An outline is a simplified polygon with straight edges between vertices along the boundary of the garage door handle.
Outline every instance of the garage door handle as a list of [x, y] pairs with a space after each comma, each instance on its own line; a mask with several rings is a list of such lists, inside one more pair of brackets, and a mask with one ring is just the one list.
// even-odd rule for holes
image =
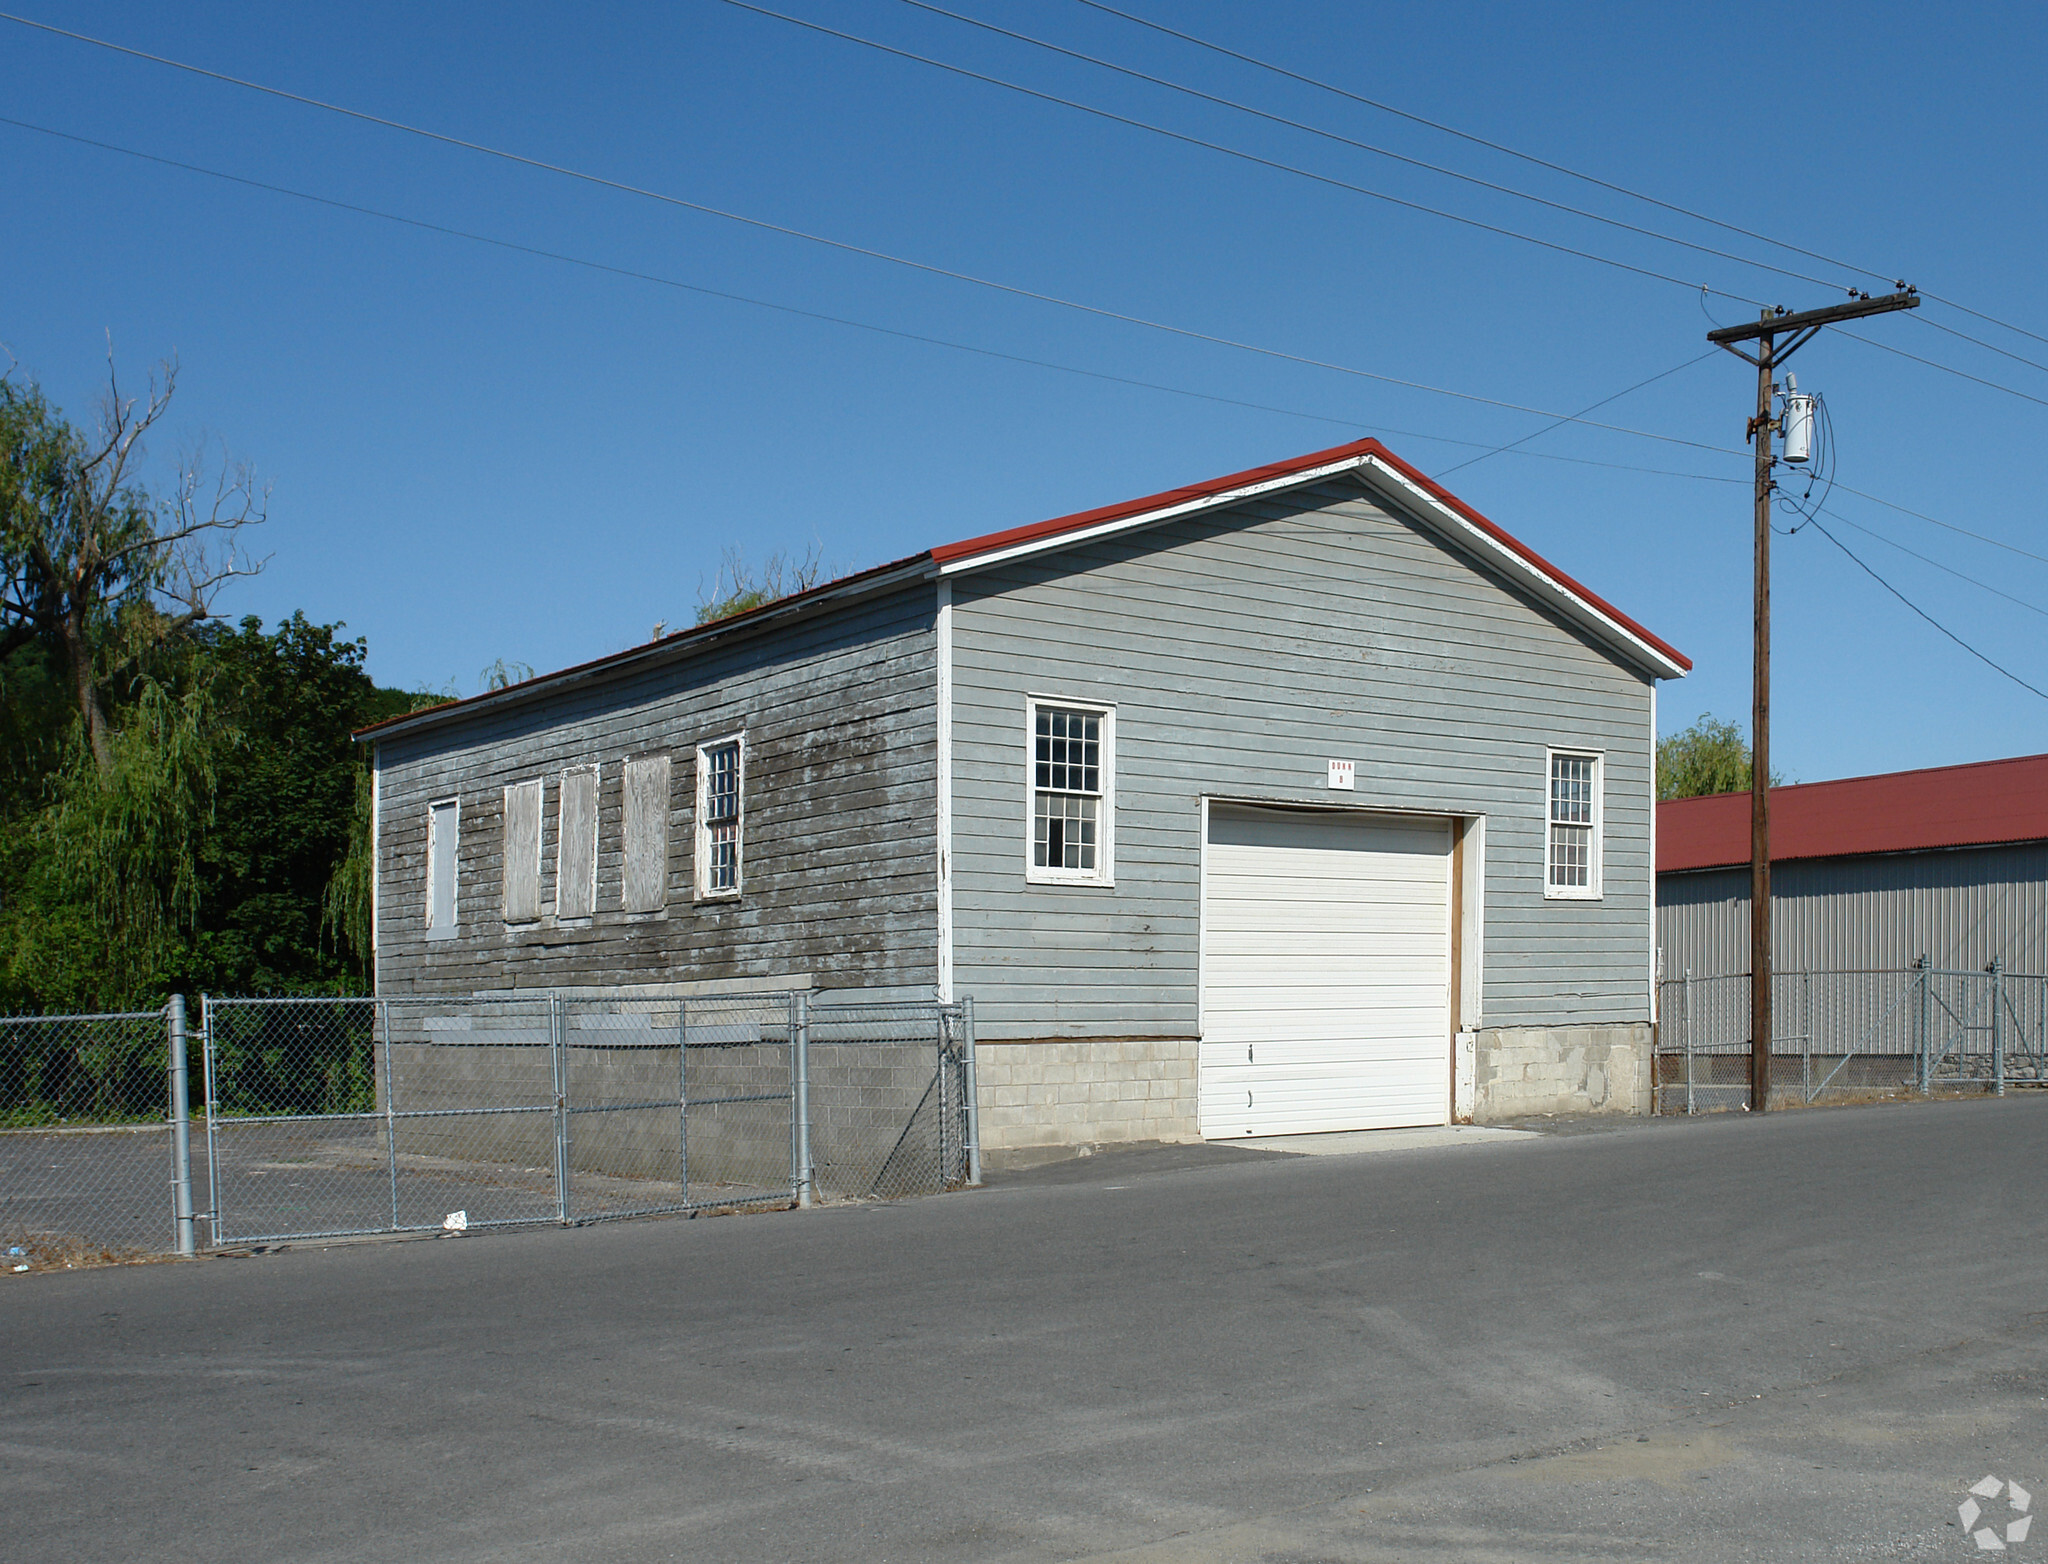
[[1252, 1092], [1248, 1090], [1247, 1095], [1247, 1109], [1251, 1108], [1253, 1104], [1253, 1096]]
[[1253, 1053], [1253, 1045], [1248, 1045], [1247, 1050], [1247, 1062], [1250, 1063], [1254, 1062]]

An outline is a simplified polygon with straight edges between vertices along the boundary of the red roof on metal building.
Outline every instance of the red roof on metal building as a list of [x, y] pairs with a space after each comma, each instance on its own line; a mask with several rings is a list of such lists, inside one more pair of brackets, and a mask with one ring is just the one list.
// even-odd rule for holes
[[[2048, 754], [1770, 789], [1772, 861], [1949, 848], [2048, 839]], [[1746, 792], [1668, 801], [1657, 805], [1657, 871], [1661, 873], [1747, 864], [1750, 857], [1750, 795]]]

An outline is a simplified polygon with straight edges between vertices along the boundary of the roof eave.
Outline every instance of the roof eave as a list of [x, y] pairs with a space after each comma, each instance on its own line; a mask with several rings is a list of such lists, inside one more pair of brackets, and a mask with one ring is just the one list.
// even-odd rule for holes
[[355, 731], [352, 736], [357, 743], [373, 743], [440, 724], [506, 708], [618, 675], [623, 671], [662, 661], [685, 658], [726, 637], [779, 626], [864, 597], [880, 595], [937, 573], [929, 552], [856, 574], [690, 630], [498, 690], [394, 717]]
[[1691, 669], [1690, 660], [1659, 641], [1566, 576], [1512, 544], [1490, 523], [1396, 460], [1374, 454], [1358, 463], [1359, 480], [1384, 491], [1390, 487], [1407, 508], [1421, 512], [1437, 529], [1620, 652], [1632, 662], [1661, 679], [1683, 678]]

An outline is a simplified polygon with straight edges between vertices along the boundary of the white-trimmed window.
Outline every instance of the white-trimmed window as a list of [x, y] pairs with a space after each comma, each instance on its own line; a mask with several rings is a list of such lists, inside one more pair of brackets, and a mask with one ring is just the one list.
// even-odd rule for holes
[[1597, 899], [1602, 895], [1603, 759], [1598, 753], [1550, 750], [1548, 758], [1545, 897], [1569, 899]]
[[745, 744], [743, 734], [698, 746], [696, 760], [696, 892], [699, 898], [738, 897], [742, 886], [744, 807]]
[[1028, 788], [1026, 860], [1027, 878], [1040, 883], [1113, 884], [1114, 708], [1052, 698], [1031, 697], [1027, 702]]
[[427, 869], [426, 932], [429, 939], [450, 938], [456, 935], [458, 920], [458, 883], [459, 801], [453, 798], [430, 802], [426, 861]]

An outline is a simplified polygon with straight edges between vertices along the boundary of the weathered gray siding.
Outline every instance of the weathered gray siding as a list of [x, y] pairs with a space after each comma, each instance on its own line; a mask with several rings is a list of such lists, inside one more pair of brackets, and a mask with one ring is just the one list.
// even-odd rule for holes
[[[2009, 971], [2048, 975], [2048, 842], [2019, 845], [1795, 861], [1773, 865], [1772, 928], [1773, 965], [1784, 971], [1897, 969], [1927, 954], [1936, 967], [1975, 971], [2000, 958]], [[1749, 871], [1747, 867], [1664, 874], [1658, 884], [1658, 925], [1667, 978], [1745, 973], [1749, 970]]]
[[[935, 653], [932, 588], [923, 585], [778, 630], [619, 672], [602, 681], [385, 739], [381, 746], [377, 981], [389, 993], [810, 977], [822, 986], [925, 986], [936, 982]], [[743, 730], [746, 734], [743, 894], [737, 901], [694, 901], [695, 746]], [[642, 915], [623, 911], [624, 761], [656, 753], [671, 755], [666, 910]], [[599, 763], [596, 913], [589, 918], [556, 918], [562, 771]], [[542, 777], [541, 920], [508, 926], [501, 904], [504, 785]], [[460, 796], [460, 926], [453, 939], [424, 938], [426, 822], [430, 800]]]
[[[1647, 1019], [1650, 958], [1650, 688], [1647, 678], [1351, 484], [1330, 484], [964, 575], [953, 584], [955, 989], [976, 997], [982, 1036], [1194, 1036], [1197, 1011], [1200, 797], [1207, 794], [1486, 816], [1485, 1026], [1538, 1026]], [[1117, 705], [1115, 887], [1027, 884], [1024, 860], [1026, 694], [1095, 700]], [[1545, 745], [1605, 752], [1605, 898], [1593, 903], [1544, 899]], [[1326, 759], [1357, 761], [1355, 793], [1327, 790]]]

